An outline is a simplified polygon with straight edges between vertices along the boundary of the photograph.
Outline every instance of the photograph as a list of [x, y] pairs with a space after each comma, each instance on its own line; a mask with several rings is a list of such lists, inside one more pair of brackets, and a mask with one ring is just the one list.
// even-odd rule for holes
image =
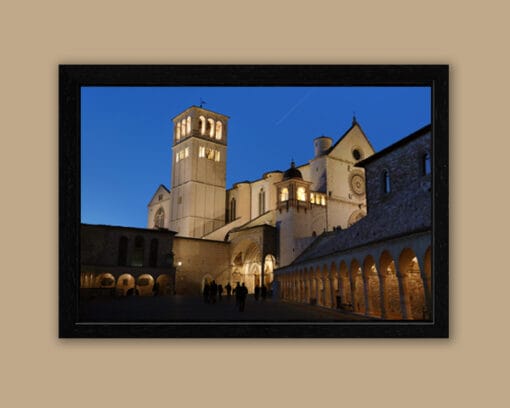
[[60, 66], [60, 337], [448, 337], [448, 66], [70, 66]]

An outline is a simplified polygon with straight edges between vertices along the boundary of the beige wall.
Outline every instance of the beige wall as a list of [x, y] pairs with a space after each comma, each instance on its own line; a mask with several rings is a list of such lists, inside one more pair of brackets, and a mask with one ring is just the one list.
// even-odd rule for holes
[[216, 280], [217, 283], [225, 284], [229, 278], [230, 266], [230, 245], [227, 243], [180, 237], [174, 238], [174, 260], [176, 265], [176, 290], [177, 294], [189, 294], [200, 295], [202, 281], [205, 276], [209, 276]]

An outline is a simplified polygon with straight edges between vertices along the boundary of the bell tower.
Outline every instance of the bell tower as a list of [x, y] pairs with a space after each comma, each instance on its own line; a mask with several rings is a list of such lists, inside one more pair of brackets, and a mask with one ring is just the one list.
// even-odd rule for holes
[[229, 117], [197, 106], [192, 106], [173, 118], [173, 135], [171, 189], [170, 229], [176, 231], [178, 236], [200, 238], [225, 224], [226, 178], [226, 156], [228, 121]]

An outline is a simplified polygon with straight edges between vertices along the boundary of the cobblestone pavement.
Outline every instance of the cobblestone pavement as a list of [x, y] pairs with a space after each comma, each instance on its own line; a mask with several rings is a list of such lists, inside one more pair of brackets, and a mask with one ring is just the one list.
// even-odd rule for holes
[[280, 301], [271, 299], [261, 300], [255, 300], [252, 295], [248, 297], [244, 311], [240, 312], [236, 306], [235, 299], [225, 297], [213, 304], [204, 302], [202, 298], [190, 296], [170, 296], [166, 297], [132, 297], [110, 298], [98, 298], [80, 302], [79, 311], [81, 322], [163, 322], [184, 321], [195, 322], [248, 321], [269, 322], [280, 321], [284, 322], [347, 321], [366, 321], [371, 319], [363, 316], [322, 307]]

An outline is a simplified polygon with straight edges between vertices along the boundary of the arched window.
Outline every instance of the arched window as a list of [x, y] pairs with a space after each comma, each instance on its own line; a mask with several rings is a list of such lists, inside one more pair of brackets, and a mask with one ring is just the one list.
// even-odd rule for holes
[[427, 175], [431, 174], [431, 158], [429, 153], [425, 153], [422, 158], [422, 161], [423, 175]]
[[207, 119], [208, 123], [207, 128], [209, 135], [209, 137], [213, 138], [214, 136], [215, 128], [215, 124], [213, 119], [209, 118]]
[[297, 192], [297, 197], [298, 201], [306, 201], [306, 192], [304, 187], [298, 187]]
[[262, 215], [264, 212], [265, 214], [265, 192], [263, 188], [261, 188], [259, 194], [259, 215]]
[[143, 266], [144, 260], [144, 238], [140, 236], [135, 237], [134, 249], [131, 264], [131, 266], [136, 266], [140, 267]]
[[217, 140], [221, 140], [222, 138], [222, 123], [221, 121], [217, 121], [216, 124], [216, 134], [215, 136]]
[[386, 169], [383, 173], [383, 190], [385, 194], [386, 194], [390, 193], [391, 189], [391, 184], [389, 172]]
[[120, 266], [125, 266], [127, 263], [127, 256], [128, 238], [124, 236], [122, 236], [119, 240], [118, 264]]
[[164, 226], [164, 218], [165, 214], [163, 208], [159, 208], [156, 213], [154, 219], [154, 227], [157, 228], [163, 228]]
[[191, 118], [189, 115], [186, 120], [186, 133], [188, 136], [191, 132]]
[[154, 238], [154, 239], [151, 240], [150, 249], [149, 266], [151, 267], [155, 267], [157, 266], [158, 248], [158, 240]]
[[186, 121], [184, 118], [181, 122], [181, 135], [183, 138], [186, 134]]
[[289, 197], [289, 193], [288, 188], [284, 187], [286, 188], [282, 188], [280, 194], [280, 200], [281, 202], [288, 201]]
[[315, 195], [314, 193], [310, 193], [310, 202], [313, 204], [315, 204]]
[[181, 134], [181, 128], [180, 124], [177, 124], [176, 129], [176, 140], [180, 140]]
[[234, 221], [236, 218], [236, 199], [234, 198], [232, 198], [230, 202], [230, 221]]
[[200, 116], [199, 118], [199, 122], [200, 130], [201, 135], [205, 135], [206, 131], [206, 120], [204, 116]]

